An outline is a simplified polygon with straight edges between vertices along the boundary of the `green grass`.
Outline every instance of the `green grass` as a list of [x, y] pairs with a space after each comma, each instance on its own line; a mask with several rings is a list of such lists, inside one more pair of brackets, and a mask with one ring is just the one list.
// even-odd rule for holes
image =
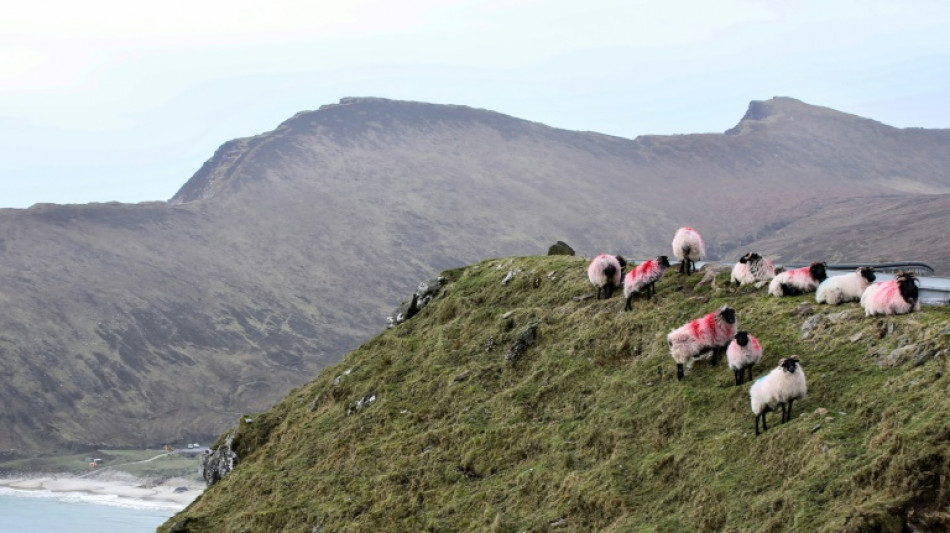
[[[451, 281], [440, 298], [408, 322], [380, 334], [271, 409], [235, 430], [240, 466], [163, 527], [177, 523], [187, 531], [335, 531], [642, 531], [831, 532], [900, 531], [906, 521], [933, 525], [947, 519], [948, 496], [944, 487], [950, 454], [950, 418], [946, 348], [950, 343], [950, 308], [932, 308], [901, 317], [867, 318], [855, 303], [833, 308], [814, 305], [812, 295], [782, 299], [768, 297], [763, 289], [725, 287], [729, 274], [719, 275], [714, 286], [697, 286], [701, 273], [686, 279], [672, 270], [658, 283], [656, 301], [636, 301], [632, 312], [622, 313], [623, 298], [574, 300], [592, 292], [583, 258], [532, 257], [494, 260], [446, 273]], [[736, 388], [727, 366], [697, 362], [683, 382], [678, 382], [664, 336], [671, 330], [726, 303], [737, 309], [740, 326], [759, 338], [766, 354], [756, 376], [777, 365], [779, 358], [798, 353], [809, 381], [809, 396], [795, 405], [794, 420], [782, 426], [773, 414], [769, 431], [756, 438], [746, 385]], [[888, 355], [896, 348], [913, 344], [938, 354], [923, 364], [888, 365]], [[511, 365], [504, 354], [527, 325], [540, 320], [537, 342]], [[796, 310], [807, 302], [818, 315], [848, 311], [839, 321], [822, 320], [809, 339], [802, 339], [801, 326], [812, 314]], [[376, 402], [352, 414], [346, 412], [368, 393], [376, 394]], [[522, 270], [510, 284], [500, 284], [507, 271]]]
[[150, 479], [159, 478], [181, 477], [198, 479], [198, 458], [181, 456], [176, 454], [164, 456], [147, 462], [143, 462], [165, 452], [157, 449], [144, 450], [140, 449], [105, 449], [94, 452], [88, 452], [42, 456], [0, 462], [0, 472], [17, 473], [61, 473], [81, 475], [91, 473], [89, 458], [99, 458], [104, 460], [96, 470], [101, 471], [105, 470], [126, 472], [137, 477]]

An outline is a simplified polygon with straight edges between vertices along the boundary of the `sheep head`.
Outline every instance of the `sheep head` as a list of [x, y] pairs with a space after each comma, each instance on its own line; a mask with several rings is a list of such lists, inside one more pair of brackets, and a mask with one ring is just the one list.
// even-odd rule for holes
[[818, 282], [821, 282], [827, 279], [826, 266], [826, 262], [813, 262], [809, 267], [809, 271], [812, 278]]
[[794, 373], [799, 363], [798, 356], [794, 355], [787, 358], [783, 358], [780, 362], [780, 366], [785, 370], [783, 371], [790, 373]]
[[908, 304], [915, 304], [919, 296], [918, 284], [919, 284], [918, 278], [912, 272], [907, 272], [899, 271], [895, 278], [899, 287], [900, 293], [902, 297]]
[[728, 306], [724, 306], [720, 309], [719, 316], [728, 324], [736, 324], [736, 313], [734, 309]]
[[735, 336], [735, 340], [738, 345], [744, 347], [748, 345], [749, 341], [749, 335], [747, 331], [738, 331]]
[[858, 267], [857, 271], [869, 284], [874, 282], [876, 280], [876, 276], [873, 267]]

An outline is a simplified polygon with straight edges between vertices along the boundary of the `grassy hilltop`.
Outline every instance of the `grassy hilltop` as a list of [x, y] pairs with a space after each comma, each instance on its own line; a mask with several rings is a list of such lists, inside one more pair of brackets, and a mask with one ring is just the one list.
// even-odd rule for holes
[[[491, 260], [443, 274], [451, 280], [439, 298], [406, 323], [381, 333], [267, 412], [242, 419], [233, 442], [242, 460], [237, 468], [159, 530], [180, 532], [545, 531], [818, 531], [940, 531], [949, 526], [947, 480], [950, 439], [949, 377], [950, 309], [929, 307], [914, 315], [867, 319], [856, 303], [833, 308], [814, 304], [813, 295], [781, 299], [768, 297], [764, 289], [727, 287], [728, 273], [719, 274], [712, 283], [699, 284], [703, 273], [685, 278], [671, 269], [658, 284], [656, 301], [636, 300], [633, 312], [622, 312], [623, 296], [605, 300], [575, 298], [591, 294], [584, 258], [531, 257]], [[737, 309], [739, 325], [760, 339], [766, 355], [754, 374], [760, 376], [786, 355], [799, 354], [809, 382], [809, 397], [795, 404], [794, 420], [782, 426], [772, 413], [769, 431], [755, 437], [747, 384], [736, 388], [726, 364], [696, 363], [683, 382], [677, 382], [665, 338], [668, 331], [727, 303]], [[537, 340], [510, 363], [505, 356], [525, 329], [538, 321]], [[507, 285], [501, 282], [512, 269], [517, 273]]]

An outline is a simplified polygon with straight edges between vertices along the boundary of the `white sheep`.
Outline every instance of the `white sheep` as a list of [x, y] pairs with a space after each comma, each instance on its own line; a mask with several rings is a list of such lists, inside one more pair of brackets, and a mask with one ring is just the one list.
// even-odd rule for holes
[[737, 326], [737, 319], [735, 309], [724, 306], [717, 311], [710, 313], [703, 317], [691, 321], [668, 334], [667, 339], [671, 354], [677, 365], [677, 379], [682, 380], [684, 376], [684, 365], [689, 364], [703, 353], [712, 350], [711, 364], [717, 364], [720, 351], [725, 348], [736, 334]]
[[632, 300], [636, 293], [646, 290], [646, 297], [650, 298], [651, 292], [655, 296], [655, 282], [661, 278], [666, 270], [670, 265], [667, 256], [658, 256], [657, 258], [645, 261], [639, 265], [631, 269], [624, 279], [624, 294], [626, 299], [625, 310], [628, 311], [632, 309]]
[[866, 316], [905, 314], [912, 312], [919, 311], [920, 307], [919, 294], [916, 276], [912, 273], [899, 271], [896, 275], [895, 279], [871, 284], [864, 292], [861, 297], [861, 305], [864, 309]]
[[760, 343], [756, 338], [745, 331], [738, 331], [735, 336], [726, 349], [726, 354], [729, 368], [734, 371], [735, 383], [736, 387], [742, 384], [746, 381], [745, 374], [745, 370], [748, 369], [748, 380], [752, 380], [752, 367], [760, 361], [762, 357], [762, 348]]
[[623, 269], [626, 265], [625, 259], [621, 256], [616, 256], [608, 254], [600, 254], [593, 259], [588, 268], [588, 274], [590, 282], [597, 287], [597, 298], [600, 299], [602, 289], [604, 293], [604, 297], [609, 299], [612, 295], [613, 289], [621, 284], [623, 273]]
[[695, 271], [695, 261], [702, 260], [705, 256], [705, 244], [700, 234], [695, 230], [688, 226], [677, 229], [673, 239], [672, 244], [674, 256], [680, 260], [680, 272], [689, 275], [691, 271]]
[[820, 283], [827, 278], [826, 269], [826, 264], [823, 262], [813, 262], [808, 266], [783, 272], [775, 276], [772, 280], [769, 287], [769, 294], [776, 297], [797, 295], [815, 291]]
[[785, 423], [791, 419], [793, 401], [799, 399], [804, 399], [807, 392], [807, 384], [805, 374], [799, 363], [798, 356], [794, 355], [780, 361], [779, 365], [769, 373], [755, 381], [750, 389], [750, 400], [752, 412], [755, 416], [755, 432], [759, 436], [759, 418], [762, 420], [763, 431], [767, 430], [766, 413], [781, 406], [782, 412], [781, 422]]
[[839, 276], [829, 277], [819, 285], [816, 291], [816, 302], [837, 305], [846, 302], [859, 301], [863, 293], [868, 286], [875, 281], [876, 277], [872, 267], [860, 267], [853, 272]]
[[775, 277], [774, 266], [770, 260], [755, 252], [750, 252], [744, 256], [734, 265], [731, 276], [731, 282], [737, 285], [742, 285], [754, 283], [760, 281], [769, 281]]

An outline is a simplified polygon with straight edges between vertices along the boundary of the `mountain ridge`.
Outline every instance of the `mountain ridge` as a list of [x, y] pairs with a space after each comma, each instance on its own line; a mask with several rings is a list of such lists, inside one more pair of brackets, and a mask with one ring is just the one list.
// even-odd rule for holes
[[[21, 454], [71, 448], [193, 442], [218, 434], [238, 412], [262, 410], [383, 328], [386, 314], [432, 273], [483, 259], [537, 252], [562, 239], [584, 256], [609, 251], [643, 258], [668, 253], [673, 231], [684, 224], [701, 230], [711, 259], [736, 259], [751, 246], [782, 262], [830, 259], [852, 261], [912, 259], [931, 262], [941, 272], [950, 271], [950, 244], [935, 238], [932, 228], [950, 225], [950, 194], [928, 194], [950, 188], [950, 131], [872, 129], [842, 113], [818, 110], [824, 122], [795, 121], [795, 128], [741, 135], [703, 134], [630, 139], [563, 130], [493, 112], [468, 107], [355, 98], [346, 103], [296, 115], [270, 132], [224, 143], [169, 202], [130, 204], [38, 205], [26, 210], [0, 210], [0, 295], [8, 311], [0, 316], [0, 371], [7, 386], [0, 394], [0, 450]], [[775, 102], [811, 110], [808, 103]], [[848, 234], [829, 229], [846, 222]]]

